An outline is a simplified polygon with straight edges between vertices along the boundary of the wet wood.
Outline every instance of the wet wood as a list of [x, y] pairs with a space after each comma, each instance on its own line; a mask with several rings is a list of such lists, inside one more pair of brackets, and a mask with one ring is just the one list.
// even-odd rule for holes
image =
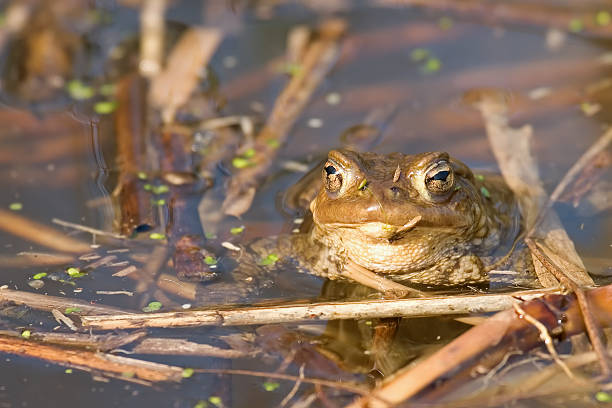
[[209, 28], [200, 28], [196, 27], [188, 30], [183, 34], [168, 57], [164, 70], [152, 80], [149, 96], [150, 105], [154, 108], [161, 110], [162, 119], [166, 123], [172, 123], [177, 110], [185, 104], [202, 79], [202, 74], [221, 41], [222, 35], [220, 30]]
[[62, 220], [57, 218], [53, 218], [52, 221], [55, 224], [65, 227], [81, 231], [86, 232], [95, 236], [98, 235], [107, 236], [118, 239], [125, 239], [126, 237], [122, 235], [107, 231], [105, 231], [83, 225], [78, 224]]
[[133, 377], [148, 382], [181, 382], [183, 368], [139, 360], [79, 349], [74, 350], [15, 338], [0, 336], [0, 352], [38, 359], [64, 366], [90, 371], [95, 371], [104, 374], [119, 375], [115, 378], [122, 378], [128, 381]]
[[167, 0], [144, 0], [141, 5], [140, 24], [141, 29], [140, 36], [140, 53], [139, 68], [140, 74], [144, 77], [151, 78], [156, 76], [161, 71], [163, 53], [165, 29], [165, 23], [164, 16], [167, 5]]
[[[542, 185], [537, 164], [531, 153], [532, 128], [528, 126], [517, 128], [510, 127], [508, 123], [506, 95], [498, 92], [485, 90], [472, 93], [467, 96], [468, 101], [472, 101], [484, 118], [489, 141], [502, 173], [506, 182], [518, 198], [525, 224], [526, 230], [531, 231], [531, 235], [540, 239], [560, 258], [564, 258], [569, 267], [566, 271], [571, 279], [580, 286], [589, 286], [594, 284], [576, 251], [573, 243], [567, 234], [555, 212], [546, 208], [548, 196]], [[534, 265], [541, 284], [546, 287], [553, 287], [558, 285], [557, 279], [534, 257]], [[536, 225], [538, 219], [542, 220]]]
[[146, 84], [142, 78], [136, 75], [128, 75], [118, 82], [117, 100], [120, 107], [115, 116], [119, 178], [113, 195], [118, 201], [118, 208], [117, 217], [115, 221], [115, 228], [119, 230], [122, 235], [131, 236], [135, 228], [142, 226], [152, 227], [155, 225], [149, 193], [144, 190], [143, 183], [137, 176], [138, 172], [147, 172], [153, 165], [147, 160], [146, 107]]
[[83, 253], [91, 250], [90, 246], [84, 242], [67, 236], [60, 231], [48, 226], [29, 219], [10, 211], [0, 209], [0, 229], [8, 233], [43, 246], [59, 251], [69, 253]]
[[452, 315], [498, 311], [510, 307], [516, 298], [531, 299], [552, 292], [549, 290], [518, 291], [510, 294], [494, 294], [388, 300], [374, 300], [343, 302], [331, 302], [304, 304], [289, 304], [233, 308], [224, 308], [141, 314], [116, 314], [112, 316], [81, 316], [82, 326], [105, 330], [150, 327], [165, 327], [254, 325], [319, 320], [350, 319], [366, 319], [380, 317], [413, 317], [443, 315]]
[[[57, 333], [40, 331], [36, 330], [30, 334], [30, 339], [39, 342], [62, 346], [80, 348], [89, 350], [106, 352], [134, 342], [141, 339], [147, 335], [146, 331], [136, 331], [132, 333], [109, 334], [99, 335], [90, 333], [86, 334], [80, 333]], [[21, 332], [8, 330], [0, 330], [0, 335], [21, 338]]]
[[254, 351], [249, 352], [231, 349], [224, 349], [206, 344], [197, 343], [181, 339], [159, 338], [148, 338], [139, 342], [132, 350], [136, 354], [174, 355], [184, 355], [223, 358], [228, 359], [253, 357], [258, 353]]
[[115, 307], [91, 304], [91, 302], [73, 299], [21, 291], [4, 288], [0, 288], [0, 301], [11, 302], [17, 304], [25, 305], [32, 308], [51, 312], [54, 309], [65, 310], [69, 308], [78, 310], [73, 313], [77, 315], [96, 314], [94, 315], [124, 313], [127, 311]]
[[[510, 349], [518, 349], [526, 351], [542, 343], [539, 330], [516, 313], [513, 308], [496, 314], [485, 322], [472, 328], [426, 359], [398, 375], [373, 391], [370, 396], [358, 400], [347, 406], [351, 408], [362, 407], [387, 407], [373, 398], [383, 399], [392, 405], [408, 400], [435, 383], [436, 389], [452, 387], [446, 384], [456, 381], [464, 382], [478, 373], [492, 368], [501, 361]], [[575, 295], [547, 295], [542, 298], [522, 303], [522, 308], [528, 313], [546, 326], [547, 330], [556, 337], [565, 337], [584, 331], [584, 325]], [[608, 317], [612, 311], [612, 285], [590, 290], [586, 293], [592, 305], [600, 324], [606, 325], [610, 323]], [[474, 367], [482, 367], [478, 371]]]
[[250, 208], [256, 189], [268, 173], [277, 155], [278, 147], [284, 144], [287, 139], [288, 134], [315, 90], [333, 65], [337, 57], [339, 48], [338, 43], [346, 28], [346, 23], [342, 20], [328, 20], [322, 24], [318, 32], [318, 37], [308, 48], [305, 53], [298, 72], [293, 75], [291, 79], [277, 99], [270, 115], [264, 127], [255, 138], [253, 148], [255, 153], [251, 159], [253, 165], [242, 168], [236, 172], [229, 183], [227, 195], [223, 204], [223, 211], [229, 215], [239, 216]]

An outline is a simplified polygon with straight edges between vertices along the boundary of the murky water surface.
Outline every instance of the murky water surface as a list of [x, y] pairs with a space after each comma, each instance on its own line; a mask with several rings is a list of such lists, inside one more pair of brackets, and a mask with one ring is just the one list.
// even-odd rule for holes
[[[288, 145], [283, 147], [272, 174], [258, 192], [251, 210], [241, 220], [229, 219], [213, 227], [226, 237], [230, 228], [245, 226], [238, 242], [291, 230], [290, 221], [279, 211], [278, 196], [340, 143], [339, 136], [348, 127], [361, 123], [372, 108], [396, 103], [397, 111], [375, 151], [404, 153], [445, 150], [474, 168], [497, 169], [479, 115], [461, 102], [464, 91], [485, 87], [501, 88], [512, 95], [512, 124], [531, 124], [534, 129], [533, 146], [546, 187], [550, 192], [568, 168], [599, 137], [610, 119], [610, 87], [589, 94], [589, 87], [609, 77], [609, 49], [605, 43], [567, 34], [559, 46], [551, 48], [551, 33], [532, 27], [505, 27], [483, 25], [448, 14], [428, 13], [413, 8], [344, 5], [334, 14], [346, 19], [349, 27], [337, 65], [319, 89], [293, 128]], [[117, 182], [118, 172], [112, 114], [94, 114], [90, 102], [80, 102], [61, 92], [49, 100], [32, 103], [5, 91], [0, 111], [0, 207], [38, 223], [51, 226], [54, 218], [109, 231], [117, 210], [107, 200]], [[77, 370], [67, 373], [64, 367], [2, 353], [0, 372], [0, 407], [51, 406], [159, 406], [192, 407], [202, 400], [211, 407], [220, 401], [223, 406], [274, 406], [290, 392], [294, 382], [246, 376], [199, 374], [178, 384], [149, 387], [114, 379], [99, 382], [95, 374]], [[321, 11], [295, 5], [273, 8], [268, 17], [260, 8], [234, 13], [224, 7], [180, 1], [168, 11], [173, 26], [215, 23], [225, 30], [223, 41], [209, 64], [224, 102], [223, 115], [253, 115], [263, 121], [287, 78], [281, 74], [287, 31], [297, 24], [315, 25], [322, 18]], [[381, 322], [338, 321], [286, 326], [292, 331], [319, 338], [330, 360], [309, 370], [309, 375], [372, 382], [457, 336], [470, 326], [448, 319], [415, 319], [402, 321], [390, 350], [374, 358], [363, 351], [371, 342], [372, 326]], [[85, 267], [92, 262], [81, 258], [47, 267], [26, 261], [20, 252], [57, 252], [4, 231], [0, 235], [0, 284], [12, 289], [80, 299], [137, 311], [158, 297], [151, 291], [139, 292], [138, 283], [126, 277], [111, 276], [123, 267], [106, 264], [76, 279], [65, 274], [66, 267]], [[138, 32], [138, 14], [132, 9], [119, 6], [103, 10], [104, 23], [87, 32], [88, 47], [78, 76], [96, 84], [111, 82], [121, 75], [120, 63], [110, 57], [119, 46], [129, 50], [130, 39]], [[611, 275], [612, 216], [609, 210], [599, 211], [585, 199], [576, 207], [564, 202], [555, 206], [589, 271], [599, 280]], [[289, 271], [276, 287], [265, 292], [266, 297], [288, 300], [337, 297], [353, 289]], [[270, 356], [230, 360], [198, 357], [132, 356], [183, 367], [275, 371], [283, 354], [269, 352]], [[116, 256], [111, 263], [143, 264], [155, 243], [128, 244], [101, 237], [92, 252]], [[48, 314], [21, 307], [3, 308], [0, 322], [5, 327], [52, 331], [57, 324]], [[151, 330], [149, 335], [171, 337], [223, 346], [220, 336], [255, 332], [255, 328], [192, 328], [175, 330]], [[217, 185], [204, 194], [220, 197], [227, 168], [215, 168]], [[340, 405], [352, 399], [347, 391], [324, 389], [327, 397]], [[190, 301], [171, 294], [161, 310], [170, 310]], [[193, 213], [202, 193], [186, 195], [188, 210]], [[91, 235], [68, 228], [66, 233], [91, 243]], [[6, 69], [15, 60], [4, 50], [1, 62]], [[312, 385], [301, 386], [299, 399], [315, 391]], [[102, 294], [98, 291], [129, 291], [135, 296]], [[293, 362], [286, 371], [296, 375], [301, 363]], [[31, 286], [34, 279], [44, 283], [41, 287]], [[589, 106], [598, 111], [587, 115]], [[42, 280], [33, 277], [46, 272]]]

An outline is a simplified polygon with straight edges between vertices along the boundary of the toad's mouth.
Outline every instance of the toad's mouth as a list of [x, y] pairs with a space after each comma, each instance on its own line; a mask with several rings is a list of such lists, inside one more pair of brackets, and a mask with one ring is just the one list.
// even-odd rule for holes
[[422, 215], [417, 215], [411, 219], [406, 223], [402, 225], [396, 225], [388, 224], [383, 222], [375, 221], [360, 223], [338, 223], [328, 224], [327, 227], [331, 227], [335, 229], [347, 228], [356, 229], [363, 234], [372, 238], [381, 239], [386, 239], [390, 242], [396, 241], [402, 238], [416, 227], [422, 219]]

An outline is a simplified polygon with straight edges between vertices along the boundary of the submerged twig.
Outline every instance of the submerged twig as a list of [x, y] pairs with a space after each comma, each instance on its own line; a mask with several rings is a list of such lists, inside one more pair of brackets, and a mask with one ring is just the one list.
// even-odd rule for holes
[[118, 239], [125, 239], [126, 236], [107, 231], [105, 231], [98, 229], [78, 224], [62, 220], [57, 218], [53, 218], [52, 221], [55, 224], [81, 231], [89, 233], [95, 236], [98, 235], [103, 236], [107, 236]]
[[224, 349], [210, 345], [197, 343], [181, 339], [157, 338], [148, 338], [143, 340], [134, 347], [132, 352], [138, 354], [173, 355], [182, 355], [203, 356], [228, 359], [252, 357], [258, 354], [256, 350], [246, 351], [231, 349]]
[[0, 229], [29, 241], [60, 251], [70, 253], [83, 253], [91, 250], [89, 245], [81, 241], [71, 238], [56, 230], [48, 226], [35, 222], [13, 212], [0, 209]]
[[0, 301], [12, 302], [18, 304], [22, 304], [35, 309], [49, 311], [56, 309], [60, 310], [75, 309], [75, 313], [79, 315], [92, 314], [98, 315], [103, 314], [130, 313], [124, 310], [109, 306], [96, 305], [82, 300], [72, 299], [21, 291], [4, 288], [0, 288]]
[[[300, 380], [300, 377], [292, 375], [280, 373], [255, 371], [236, 369], [194, 369], [195, 372], [203, 373], [216, 374], [241, 375], [246, 376], [270, 378], [274, 379], [292, 381], [296, 382]], [[325, 386], [330, 388], [344, 390], [361, 395], [367, 395], [367, 390], [357, 385], [353, 385], [343, 382], [314, 378], [305, 377], [301, 378], [301, 382]]]
[[224, 326], [266, 324], [318, 320], [351, 319], [366, 319], [380, 317], [411, 317], [481, 313], [501, 310], [511, 307], [517, 297], [524, 299], [532, 299], [552, 292], [548, 289], [516, 292], [511, 294], [494, 294], [425, 298], [414, 298], [390, 300], [369, 300], [349, 302], [302, 304], [293, 305], [289, 304], [218, 309], [181, 311], [161, 313], [133, 314], [116, 314], [112, 316], [81, 316], [83, 326], [106, 330], [125, 328], [156, 327], [174, 327], [216, 325]]

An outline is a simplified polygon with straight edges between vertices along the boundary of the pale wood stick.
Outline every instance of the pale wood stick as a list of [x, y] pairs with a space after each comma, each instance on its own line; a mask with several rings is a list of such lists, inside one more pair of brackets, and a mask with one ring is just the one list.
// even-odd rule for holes
[[77, 309], [79, 310], [74, 312], [76, 315], [88, 314], [102, 315], [107, 314], [126, 313], [126, 311], [114, 307], [90, 304], [89, 302], [80, 300], [59, 297], [15, 290], [4, 288], [0, 288], [0, 301], [6, 301], [26, 305], [32, 308], [51, 312], [54, 308], [62, 311], [68, 308]]
[[83, 253], [91, 250], [89, 245], [81, 241], [68, 237], [61, 232], [50, 227], [28, 219], [22, 216], [6, 210], [0, 209], [0, 229], [29, 241], [63, 252], [74, 253]]
[[163, 120], [166, 124], [173, 122], [176, 110], [186, 103], [201, 79], [201, 74], [216, 50], [222, 38], [221, 30], [205, 28], [191, 28], [183, 34], [169, 56], [164, 70], [152, 80], [149, 95], [149, 100], [152, 106], [161, 110]]
[[105, 330], [150, 327], [176, 327], [217, 325], [221, 326], [267, 324], [319, 320], [350, 319], [366, 319], [380, 317], [410, 317], [480, 313], [502, 310], [510, 307], [517, 297], [524, 299], [532, 299], [554, 292], [549, 289], [516, 292], [509, 294], [493, 294], [427, 298], [415, 298], [391, 300], [371, 300], [348, 302], [327, 302], [323, 303], [244, 307], [232, 309], [214, 309], [138, 314], [119, 314], [103, 316], [81, 316], [82, 326]]
[[55, 224], [70, 228], [81, 231], [89, 233], [93, 235], [108, 236], [113, 238], [122, 239], [126, 239], [127, 237], [123, 235], [86, 226], [66, 221], [57, 218], [53, 218], [52, 221]]
[[140, 53], [139, 70], [142, 76], [150, 78], [155, 77], [161, 69], [165, 30], [164, 17], [167, 4], [166, 0], [144, 0], [142, 6], [140, 20], [141, 24], [140, 43]]

